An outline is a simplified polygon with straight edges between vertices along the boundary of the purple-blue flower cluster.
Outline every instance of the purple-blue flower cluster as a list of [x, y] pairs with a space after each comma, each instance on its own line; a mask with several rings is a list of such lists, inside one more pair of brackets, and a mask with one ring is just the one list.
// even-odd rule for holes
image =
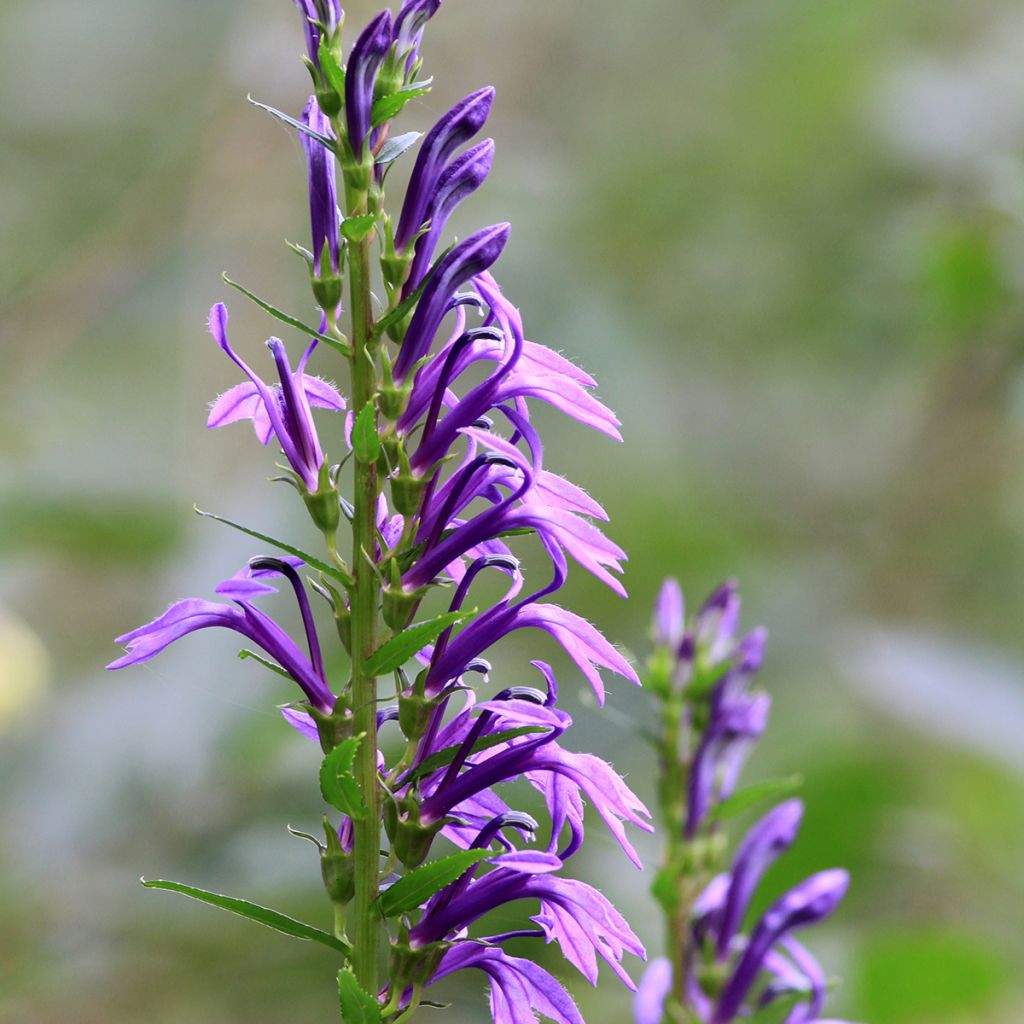
[[[395, 703], [378, 708], [377, 728], [400, 731], [405, 749], [397, 758], [378, 750], [376, 780], [389, 853], [380, 866], [381, 915], [412, 872], [424, 871], [439, 836], [465, 857], [465, 868], [410, 907], [396, 897], [388, 934], [392, 949], [387, 981], [372, 993], [381, 1020], [407, 1019], [429, 986], [458, 970], [475, 968], [488, 976], [495, 1024], [529, 1024], [539, 1013], [560, 1024], [581, 1021], [573, 1000], [546, 970], [505, 952], [506, 941], [529, 935], [558, 944], [565, 958], [593, 983], [600, 957], [631, 988], [621, 960], [645, 952], [629, 925], [597, 889], [560, 872], [584, 842], [584, 807], [589, 803], [638, 868], [625, 826], [651, 830], [646, 807], [606, 762], [563, 745], [572, 721], [557, 705], [558, 685], [550, 664], [533, 661], [542, 686], [491, 687], [489, 652], [500, 639], [524, 629], [547, 634], [604, 702], [603, 670], [638, 684], [628, 660], [585, 619], [552, 601], [574, 561], [620, 595], [623, 552], [597, 525], [608, 517], [594, 498], [545, 466], [544, 446], [532, 419], [533, 403], [542, 402], [600, 432], [619, 439], [617, 417], [594, 395], [595, 379], [553, 349], [527, 339], [521, 316], [490, 273], [510, 237], [507, 223], [481, 228], [438, 255], [448, 218], [486, 179], [495, 153], [491, 139], [473, 144], [490, 112], [494, 90], [480, 89], [454, 105], [422, 139], [398, 218], [386, 213], [381, 166], [395, 113], [426, 86], [417, 79], [423, 30], [441, 0], [406, 0], [397, 16], [382, 10], [357, 37], [345, 62], [341, 46], [342, 12], [335, 0], [298, 0], [315, 89], [299, 122], [307, 164], [312, 250], [307, 256], [322, 323], [294, 369], [280, 339], [270, 339], [278, 380], [265, 383], [227, 340], [227, 308], [215, 304], [208, 320], [213, 339], [247, 378], [213, 402], [209, 427], [250, 419], [262, 444], [275, 440], [334, 561], [326, 564], [295, 556], [257, 559], [215, 589], [220, 601], [182, 600], [152, 622], [119, 638], [127, 651], [110, 668], [142, 663], [188, 633], [214, 626], [233, 630], [259, 649], [256, 656], [298, 684], [304, 698], [281, 709], [292, 726], [321, 745], [328, 758], [347, 744], [360, 744], [351, 685], [329, 677], [302, 570], [321, 569], [309, 585], [328, 600], [340, 637], [358, 668], [351, 638], [360, 558], [373, 564], [373, 611], [391, 632], [369, 660], [396, 679]], [[374, 316], [361, 350], [341, 334], [342, 270], [362, 257], [367, 237], [377, 240], [387, 307]], [[335, 386], [305, 370], [321, 339], [374, 362], [375, 388], [367, 407], [351, 409]], [[373, 550], [355, 550], [351, 565], [340, 560], [334, 533], [354, 512], [342, 470], [349, 460], [371, 466], [376, 511]], [[296, 599], [304, 635], [301, 644], [256, 604], [283, 580]], [[527, 929], [491, 935], [482, 919], [497, 908], [527, 900], [536, 908]], [[540, 585], [528, 589], [511, 539], [523, 533], [535, 537], [547, 566]], [[526, 779], [547, 807], [544, 826], [505, 803], [503, 784]], [[358, 811], [349, 808], [321, 852], [343, 866], [353, 854]], [[336, 905], [350, 897], [349, 867], [323, 872]], [[339, 214], [336, 160], [341, 162], [347, 203], [356, 197], [358, 214]], [[504, 595], [490, 604], [479, 578], [485, 574], [505, 579]], [[423, 604], [444, 598], [444, 610], [433, 619], [412, 623]], [[393, 664], [388, 655], [409, 637], [424, 638]], [[314, 422], [314, 407], [337, 416], [325, 433]], [[320, 438], [332, 438], [333, 463]]]
[[674, 783], [661, 789], [669, 830], [667, 856], [655, 891], [668, 916], [670, 957], [657, 958], [648, 966], [635, 1000], [635, 1024], [656, 1024], [675, 1019], [669, 1006], [685, 1007], [688, 1017], [703, 1024], [728, 1024], [782, 1008], [773, 1018], [788, 1024], [831, 1024], [822, 1018], [827, 980], [816, 960], [792, 933], [827, 918], [843, 898], [850, 879], [842, 869], [824, 870], [804, 880], [774, 901], [748, 929], [743, 926], [766, 869], [795, 841], [805, 809], [799, 799], [788, 799], [774, 807], [747, 831], [725, 871], [721, 820], [727, 816], [747, 754], [765, 729], [771, 699], [751, 686], [761, 663], [767, 634], [759, 628], [737, 639], [740, 602], [735, 584], [729, 581], [713, 593], [688, 627], [682, 592], [676, 580], [668, 579], [660, 591], [654, 610], [654, 652], [650, 664], [649, 684], [660, 700], [665, 728], [662, 747], [663, 771]]

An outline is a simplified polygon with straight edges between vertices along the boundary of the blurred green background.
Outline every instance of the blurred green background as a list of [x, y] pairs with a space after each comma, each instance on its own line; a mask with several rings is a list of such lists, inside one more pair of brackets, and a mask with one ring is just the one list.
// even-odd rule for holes
[[[837, 980], [830, 1013], [876, 1024], [1016, 1024], [1024, 1018], [1024, 374], [1024, 12], [1016, 0], [644, 0], [629, 3], [446, 2], [424, 48], [438, 87], [405, 121], [424, 128], [455, 99], [486, 82], [499, 88], [490, 127], [499, 155], [490, 183], [461, 210], [457, 230], [508, 218], [516, 228], [498, 273], [535, 339], [562, 349], [596, 375], [625, 424], [621, 447], [545, 414], [549, 465], [588, 487], [612, 512], [611, 535], [631, 553], [625, 604], [576, 571], [566, 599], [642, 658], [650, 600], [663, 573], [678, 574], [693, 603], [726, 574], [741, 577], [747, 625], [767, 624], [772, 640], [762, 680], [776, 700], [772, 727], [747, 774], [803, 772], [808, 812], [800, 842], [767, 881], [773, 892], [817, 867], [848, 865], [855, 881], [844, 909], [810, 941]], [[203, 595], [256, 551], [239, 536], [191, 515], [192, 502], [280, 534], [297, 515], [291, 491], [266, 487], [270, 459], [243, 427], [207, 436], [205, 405], [236, 378], [203, 330], [209, 304], [231, 298], [235, 340], [255, 359], [273, 324], [218, 282], [222, 269], [284, 307], [308, 313], [307, 283], [280, 239], [307, 240], [304, 171], [298, 142], [244, 97], [297, 111], [307, 94], [299, 21], [288, 0], [55, 0], [0, 3], [0, 382], [0, 1021], [12, 1022], [309, 1022], [335, 1019], [331, 955], [136, 884], [143, 872], [246, 895], [325, 924], [313, 857], [282, 826], [314, 828], [321, 806], [309, 783], [317, 755], [283, 725], [272, 704], [291, 697], [221, 635], [197, 635], [147, 667], [111, 676], [112, 638], [185, 595]], [[634, 728], [652, 721], [645, 696], [616, 685], [605, 713], [574, 697], [575, 746], [609, 755], [644, 797], [652, 796], [652, 758]], [[646, 887], [595, 825], [579, 873], [603, 886], [658, 953], [661, 934]], [[629, 1020], [627, 996], [607, 973], [596, 993], [551, 957], [593, 1023]], [[448, 1021], [484, 1019], [483, 981], [470, 976]], [[530, 647], [511, 644], [495, 678], [518, 683]], [[361, 24], [373, 9], [360, 1], [349, 16]], [[580, 681], [563, 670], [566, 691], [582, 694]]]

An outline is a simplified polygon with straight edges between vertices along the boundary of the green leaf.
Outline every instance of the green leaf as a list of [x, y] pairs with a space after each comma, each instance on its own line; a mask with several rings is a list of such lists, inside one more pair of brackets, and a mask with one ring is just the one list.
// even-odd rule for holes
[[380, 217], [380, 213], [373, 213], [345, 218], [341, 224], [341, 230], [346, 239], [355, 243], [359, 243], [369, 234]]
[[323, 760], [319, 773], [320, 787], [325, 801], [343, 813], [353, 818], [362, 818], [366, 814], [366, 809], [359, 786], [352, 771], [356, 754], [365, 734], [361, 734], [342, 741]]
[[435, 639], [446, 629], [475, 615], [475, 611], [469, 612], [448, 612], [431, 619], [414, 624], [392, 637], [377, 649], [364, 664], [364, 671], [378, 676], [387, 674], [401, 667], [417, 652]]
[[803, 777], [797, 774], [784, 778], [763, 780], [744, 787], [736, 791], [729, 797], [710, 811], [707, 819], [712, 822], [726, 820], [766, 800], [776, 802], [797, 792], [803, 786]]
[[382, 97], [373, 103], [371, 114], [371, 123], [374, 128], [393, 119], [404, 107], [410, 101], [429, 92], [433, 78], [424, 80]]
[[193, 506], [195, 513], [202, 517], [209, 518], [271, 545], [302, 559], [306, 564], [326, 575], [338, 580], [348, 587], [354, 582], [345, 572], [292, 545], [286, 543], [270, 536], [248, 528], [218, 515], [201, 510], [197, 506]]
[[298, 131], [319, 142], [332, 153], [336, 151], [336, 144], [334, 140], [314, 130], [308, 126], [277, 109], [256, 101], [250, 94], [247, 98], [250, 103], [270, 113]]
[[376, 165], [386, 165], [396, 160], [417, 142], [423, 135], [419, 132], [413, 131], [388, 139], [381, 148], [375, 160]]
[[[401, 788], [413, 781], [426, 776], [451, 763], [462, 746], [455, 745], [443, 749], [425, 759], [407, 774], [402, 779], [397, 788]], [[470, 755], [493, 747], [521, 736], [549, 731], [545, 726], [522, 726], [499, 731], [480, 738], [473, 745], [470, 751]]]
[[344, 1024], [380, 1024], [381, 1018], [380, 1006], [374, 996], [362, 989], [351, 970], [344, 967], [338, 974], [339, 999]]
[[489, 851], [476, 849], [461, 851], [414, 869], [381, 893], [376, 901], [383, 917], [391, 917], [417, 909], [435, 893], [453, 882], [471, 867], [490, 856]]
[[381, 445], [376, 426], [374, 404], [372, 398], [358, 414], [353, 425], [352, 434], [352, 440], [353, 450], [358, 461], [364, 464], [372, 464], [378, 459], [381, 449]]
[[797, 1004], [809, 997], [807, 992], [794, 991], [786, 993], [780, 996], [770, 1004], [759, 1011], [750, 1019], [752, 1024], [784, 1024]]
[[339, 96], [343, 97], [345, 93], [345, 71], [339, 64], [327, 43], [325, 34], [321, 38], [319, 50], [320, 69], [330, 86]]
[[253, 659], [265, 667], [282, 676], [291, 682], [294, 681], [290, 673], [269, 659], [249, 649], [240, 649], [237, 656], [241, 660]]
[[352, 951], [349, 944], [333, 935], [275, 911], [244, 900], [211, 892], [173, 881], [159, 880], [147, 881], [144, 877], [141, 881], [146, 888], [160, 889], [179, 893], [206, 904], [220, 908], [296, 938], [317, 942], [334, 950], [347, 954]]
[[240, 292], [272, 316], [282, 322], [307, 335], [314, 337], [346, 355], [352, 355], [349, 347], [292, 316], [276, 308], [243, 286], [232, 280], [224, 273], [222, 278], [226, 284]]

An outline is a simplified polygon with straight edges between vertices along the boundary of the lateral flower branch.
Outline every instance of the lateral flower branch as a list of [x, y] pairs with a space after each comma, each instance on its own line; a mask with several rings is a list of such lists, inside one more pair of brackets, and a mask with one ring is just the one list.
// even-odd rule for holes
[[[779, 897], [748, 927], [752, 903], [765, 871], [795, 842], [803, 816], [803, 803], [789, 794], [801, 784], [799, 778], [764, 781], [741, 787], [738, 782], [747, 757], [767, 726], [770, 696], [752, 686], [765, 652], [766, 630], [759, 628], [739, 637], [740, 598], [734, 581], [717, 588], [689, 623], [685, 618], [683, 594], [677, 581], [668, 578], [657, 597], [652, 630], [654, 645], [644, 682], [659, 711], [659, 801], [665, 836], [664, 862], [654, 884], [654, 894], [666, 915], [666, 956], [654, 959], [646, 971], [635, 1000], [635, 1024], [844, 1024], [822, 1018], [827, 979], [816, 959], [791, 933], [828, 918], [844, 896], [850, 879], [841, 868], [817, 872]], [[734, 855], [729, 856], [723, 822], [766, 801], [780, 801], [746, 832]]]
[[[492, 683], [488, 652], [501, 638], [525, 629], [545, 633], [604, 701], [603, 671], [639, 683], [632, 666], [595, 627], [553, 600], [573, 561], [620, 595], [623, 552], [598, 527], [608, 516], [594, 498], [545, 466], [545, 450], [531, 415], [538, 401], [616, 440], [620, 422], [594, 394], [595, 380], [567, 358], [527, 338], [522, 318], [491, 273], [509, 238], [509, 224], [486, 226], [444, 248], [448, 218], [485, 182], [495, 153], [492, 139], [473, 143], [487, 119], [495, 93], [481, 88], [451, 107], [425, 135], [392, 132], [398, 114], [431, 86], [421, 75], [420, 43], [441, 0], [405, 0], [397, 14], [383, 9], [348, 45], [338, 0], [298, 0], [313, 91], [298, 118], [264, 107], [298, 131], [306, 160], [312, 249], [294, 247], [305, 260], [321, 323], [314, 328], [236, 285], [270, 315], [306, 337], [297, 363], [278, 337], [268, 341], [275, 377], [265, 380], [228, 338], [228, 309], [218, 302], [209, 313], [209, 333], [245, 378], [212, 404], [209, 427], [249, 420], [261, 444], [281, 450], [281, 479], [293, 485], [327, 549], [325, 559], [242, 526], [278, 550], [258, 557], [215, 588], [216, 600], [188, 599], [118, 640], [127, 650], [110, 668], [143, 663], [185, 635], [211, 626], [233, 630], [253, 646], [241, 652], [294, 683], [302, 693], [281, 709], [287, 722], [323, 750], [318, 782], [329, 811], [318, 847], [321, 877], [334, 912], [333, 934], [240, 899], [170, 882], [146, 883], [185, 894], [329, 948], [340, 956], [339, 1005], [346, 1021], [383, 1024], [409, 1021], [440, 979], [471, 968], [487, 976], [495, 1024], [530, 1024], [539, 1014], [560, 1024], [581, 1024], [579, 1011], [560, 983], [539, 965], [506, 952], [508, 940], [530, 936], [552, 943], [593, 984], [599, 957], [631, 988], [622, 958], [645, 953], [630, 926], [599, 891], [563, 872], [584, 841], [584, 806], [589, 804], [638, 868], [626, 827], [651, 830], [648, 810], [607, 763], [566, 743], [572, 720], [558, 705], [558, 684], [550, 664], [535, 659], [532, 680]], [[297, 603], [302, 636], [297, 640], [258, 604], [283, 587]], [[522, 778], [539, 793], [547, 812], [543, 823], [505, 803], [503, 786]], [[525, 900], [536, 909], [524, 927], [495, 934], [485, 923], [490, 911]], [[385, 203], [389, 168], [415, 147], [415, 162], [400, 206]], [[347, 368], [347, 396], [307, 367], [323, 354]], [[538, 585], [528, 587], [515, 548], [525, 533], [536, 539]], [[343, 646], [349, 678], [332, 678], [326, 644]], [[503, 579], [503, 596], [489, 604], [480, 576]], [[308, 592], [323, 600], [335, 627], [325, 633]], [[389, 757], [377, 738], [385, 729], [401, 736]]]

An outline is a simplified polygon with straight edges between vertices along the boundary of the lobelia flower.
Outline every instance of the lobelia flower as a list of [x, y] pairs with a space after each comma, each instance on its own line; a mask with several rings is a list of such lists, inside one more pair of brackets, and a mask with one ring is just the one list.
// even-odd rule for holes
[[[314, 274], [318, 278], [327, 272], [322, 262], [325, 255], [329, 258], [330, 270], [336, 276], [340, 270], [339, 222], [335, 162], [333, 155], [317, 140], [304, 133], [299, 134], [307, 162]], [[302, 122], [319, 134], [328, 137], [333, 135], [330, 120], [321, 112], [315, 96], [311, 96], [303, 111]]]
[[[233, 602], [235, 606], [199, 599], [189, 599], [177, 602], [155, 620], [117, 638], [116, 642], [126, 647], [126, 654], [106, 666], [113, 670], [149, 661], [177, 639], [202, 629], [214, 627], [225, 628], [241, 634], [258, 646], [284, 670], [301, 688], [310, 704], [320, 711], [329, 713], [333, 709], [335, 698], [326, 680], [321, 650], [309, 602], [296, 569], [303, 564], [298, 558], [266, 558], [252, 560], [247, 567], [218, 585], [214, 592]], [[280, 626], [252, 603], [254, 598], [278, 591], [265, 579], [277, 575], [284, 576], [293, 589], [302, 619], [308, 652], [304, 653]]]
[[394, 379], [400, 383], [417, 363], [428, 354], [431, 344], [457, 290], [475, 276], [490, 268], [502, 253], [510, 232], [510, 224], [502, 223], [479, 230], [456, 245], [435, 266], [411, 320], [394, 367]]
[[321, 36], [321, 26], [326, 29], [329, 38], [335, 33], [343, 16], [339, 0], [294, 0], [295, 5], [303, 15], [303, 26], [309, 59], [315, 67], [320, 68], [320, 59], [319, 52]]
[[360, 35], [353, 46], [346, 69], [345, 84], [345, 109], [348, 143], [357, 162], [362, 160], [367, 136], [370, 130], [374, 87], [378, 71], [391, 46], [393, 25], [391, 11], [383, 10], [371, 21]]
[[487, 974], [490, 984], [490, 1011], [494, 1024], [535, 1024], [538, 1013], [558, 1024], [585, 1024], [576, 1005], [561, 985], [545, 970], [531, 961], [511, 956], [499, 947], [469, 940], [455, 944], [443, 954], [429, 984], [433, 984], [456, 971], [475, 969]]
[[[640, 984], [634, 1006], [635, 1024], [661, 1024], [677, 971], [686, 995], [686, 1010], [701, 1024], [732, 1024], [784, 999], [795, 1000], [781, 1019], [787, 1024], [830, 1024], [821, 1017], [825, 994], [825, 976], [815, 959], [790, 933], [825, 919], [841, 901], [849, 882], [845, 870], [819, 871], [776, 900], [745, 935], [742, 928], [756, 890], [769, 866], [794, 843], [805, 811], [800, 800], [790, 799], [778, 804], [745, 833], [728, 870], [710, 879], [691, 907], [677, 962], [662, 957], [651, 963]], [[684, 813], [671, 819], [680, 823], [681, 836], [670, 840], [670, 850], [689, 851], [699, 860], [707, 855], [706, 842], [720, 827], [710, 813], [733, 793], [748, 750], [767, 725], [768, 694], [750, 692], [749, 686], [762, 661], [766, 633], [758, 628], [737, 641], [740, 600], [733, 580], [718, 588], [701, 608], [690, 628], [685, 625], [683, 593], [674, 579], [666, 581], [657, 597], [652, 631], [657, 649], [651, 664], [663, 700], [673, 705], [670, 720], [685, 722], [693, 735], [663, 751], [663, 757], [680, 757], [686, 782]], [[692, 886], [693, 876], [682, 880]]]
[[455, 151], [480, 131], [490, 111], [495, 94], [493, 88], [488, 87], [475, 91], [454, 105], [423, 138], [411, 176], [395, 234], [395, 245], [398, 250], [405, 249], [428, 218], [427, 210], [440, 178]]
[[418, 59], [418, 51], [427, 23], [440, 7], [441, 0], [405, 0], [394, 22], [393, 43], [395, 56], [400, 59], [404, 58], [406, 75], [411, 72]]
[[[549, 664], [534, 660], [546, 688], [510, 687], [484, 699], [470, 684], [490, 686], [489, 649], [508, 634], [528, 628], [546, 633], [568, 656], [604, 703], [603, 670], [639, 684], [631, 664], [587, 620], [548, 600], [566, 581], [570, 559], [620, 594], [624, 553], [597, 526], [608, 515], [588, 494], [546, 467], [543, 444], [530, 416], [536, 400], [618, 440], [618, 418], [593, 395], [595, 380], [559, 353], [526, 338], [522, 319], [490, 273], [509, 239], [509, 224], [496, 224], [471, 234], [435, 260], [450, 215], [488, 177], [495, 148], [490, 138], [459, 152], [484, 126], [494, 90], [480, 89], [453, 106], [423, 138], [393, 239], [399, 271], [384, 277], [394, 304], [424, 286], [400, 325], [392, 320], [373, 345], [399, 344], [376, 365], [378, 472], [392, 502], [366, 474], [362, 523], [376, 525], [360, 552], [374, 564], [374, 613], [400, 635], [435, 584], [453, 585], [448, 611], [459, 614], [480, 591], [478, 576], [491, 569], [509, 578], [505, 594], [419, 649], [414, 683], [396, 668], [398, 706], [377, 708], [377, 727], [400, 728], [407, 746], [397, 762], [375, 750], [376, 782], [383, 798], [382, 823], [392, 845], [387, 870], [415, 871], [439, 836], [459, 848], [486, 851], [485, 859], [402, 915], [389, 934], [394, 967], [379, 997], [388, 1020], [417, 1006], [424, 988], [460, 969], [481, 970], [489, 979], [495, 1024], [527, 1024], [542, 1013], [559, 1024], [583, 1024], [572, 1000], [550, 973], [503, 950], [509, 939], [532, 936], [557, 943], [566, 959], [596, 983], [599, 957], [632, 989], [622, 964], [626, 954], [645, 956], [639, 940], [605, 896], [582, 881], [560, 876], [564, 864], [583, 846], [585, 805], [590, 804], [634, 864], [641, 866], [626, 827], [650, 831], [649, 811], [607, 762], [563, 746], [573, 720], [557, 707], [558, 683]], [[259, 559], [216, 588], [223, 601], [186, 600], [119, 640], [128, 648], [111, 669], [147, 661], [183, 635], [215, 625], [242, 634], [302, 689], [306, 704], [281, 708], [289, 724], [331, 753], [347, 741], [343, 716], [353, 717], [349, 691], [336, 698], [328, 682], [298, 559]], [[346, 402], [333, 386], [304, 372], [315, 340], [293, 370], [282, 342], [269, 340], [280, 382], [267, 385], [229, 346], [225, 306], [216, 304], [210, 314], [211, 335], [248, 378], [214, 402], [209, 427], [250, 418], [262, 444], [276, 436], [306, 499], [328, 495], [336, 511], [343, 507], [313, 422], [312, 406], [343, 414]], [[422, 32], [441, 0], [405, 0], [396, 18], [382, 10], [358, 36], [345, 67], [342, 168], [347, 192], [367, 192], [368, 141], [374, 153], [391, 125], [373, 122], [373, 100], [392, 95], [418, 73]], [[325, 312], [322, 331], [339, 310], [341, 245], [333, 153], [304, 134], [312, 241], [314, 294]], [[378, 822], [345, 816], [329, 826], [321, 857], [335, 857], [336, 875], [323, 877], [340, 922], [353, 885], [341, 877], [360, 856], [360, 833], [370, 832], [376, 858]], [[306, 640], [304, 649], [254, 604], [276, 575], [287, 579], [296, 595]], [[324, 31], [335, 54], [341, 12], [335, 0], [295, 0], [304, 15], [308, 56], [317, 70]], [[538, 536], [551, 581], [525, 594], [523, 574], [506, 539], [524, 532]], [[470, 939], [467, 930], [493, 911], [524, 899], [538, 903], [529, 928]], [[524, 779], [543, 797], [548, 819], [541, 839], [537, 822], [507, 806], [504, 786]], [[358, 611], [354, 579], [343, 594], [325, 586], [346, 646], [344, 623]], [[319, 135], [332, 136], [332, 123], [312, 97], [302, 121]], [[374, 212], [383, 211], [383, 174], [372, 181]], [[337, 100], [326, 75], [316, 71], [317, 94]], [[372, 886], [397, 884], [398, 873], [373, 879]], [[381, 217], [387, 248], [391, 221]], [[340, 564], [331, 529], [327, 545]], [[351, 447], [352, 417], [343, 428]], [[359, 771], [373, 774], [373, 757]]]
[[207, 427], [218, 427], [249, 418], [261, 443], [267, 445], [272, 437], [276, 437], [290, 465], [308, 492], [313, 493], [320, 488], [325, 461], [311, 413], [311, 405], [340, 412], [346, 408], [345, 401], [332, 384], [304, 373], [306, 363], [316, 345], [315, 341], [308, 347], [295, 370], [291, 368], [283, 342], [273, 337], [267, 343], [274, 357], [280, 380], [278, 385], [268, 385], [232, 350], [227, 337], [228, 312], [223, 303], [216, 303], [211, 310], [208, 329], [219, 346], [250, 379], [222, 394], [213, 405], [207, 421]]

